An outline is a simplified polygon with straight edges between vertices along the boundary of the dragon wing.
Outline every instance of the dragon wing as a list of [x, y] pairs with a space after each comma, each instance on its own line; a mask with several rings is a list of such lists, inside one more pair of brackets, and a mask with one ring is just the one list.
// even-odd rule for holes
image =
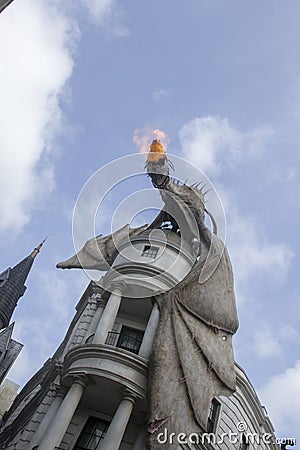
[[114, 259], [119, 244], [125, 240], [139, 234], [147, 228], [147, 224], [137, 228], [131, 228], [128, 224], [110, 235], [104, 236], [100, 235], [88, 240], [80, 251], [70, 258], [57, 264], [56, 267], [63, 269], [69, 269], [73, 268], [88, 269], [104, 271], [108, 270]]

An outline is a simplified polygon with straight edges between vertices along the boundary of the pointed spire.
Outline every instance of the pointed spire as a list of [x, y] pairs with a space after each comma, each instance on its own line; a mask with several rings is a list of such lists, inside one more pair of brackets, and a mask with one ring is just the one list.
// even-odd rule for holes
[[3, 272], [0, 277], [0, 329], [7, 327], [9, 323], [15, 308], [16, 308], [18, 301], [23, 295], [26, 289], [25, 283], [28, 276], [34, 260], [36, 256], [39, 252], [46, 239], [44, 239], [31, 253], [30, 255], [25, 258], [15, 266]]
[[34, 259], [35, 259], [35, 258], [39, 252], [46, 240], [47, 240], [48, 236], [35, 248], [34, 249], [31, 254], [30, 256]]

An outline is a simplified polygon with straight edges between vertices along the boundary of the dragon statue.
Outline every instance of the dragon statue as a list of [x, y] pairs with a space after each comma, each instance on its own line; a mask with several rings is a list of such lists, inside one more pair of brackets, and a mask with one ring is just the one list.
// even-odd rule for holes
[[[165, 427], [171, 433], [188, 435], [207, 432], [207, 425], [210, 406], [213, 398], [217, 396], [230, 396], [235, 391], [236, 383], [232, 342], [232, 338], [238, 327], [231, 263], [224, 243], [217, 236], [215, 222], [212, 231], [205, 225], [205, 214], [209, 214], [205, 207], [203, 189], [196, 185], [190, 186], [172, 179], [169, 174], [170, 162], [160, 141], [154, 139], [147, 157], [146, 168], [154, 187], [158, 189], [164, 204], [163, 208], [151, 224], [133, 229], [127, 225], [120, 230], [108, 236], [99, 236], [88, 241], [80, 252], [68, 260], [57, 265], [61, 268], [80, 267], [107, 270], [113, 262], [119, 244], [127, 234], [130, 238], [150, 229], [169, 229], [190, 244], [194, 254], [194, 264], [189, 274], [173, 288], [154, 297], [160, 312], [160, 318], [149, 363], [148, 401], [149, 405], [149, 419], [147, 449], [152, 450], [162, 449], [156, 435]], [[166, 450], [177, 449], [179, 443], [167, 443], [163, 446]]]
[[[164, 209], [150, 226], [156, 228], [169, 220], [174, 231], [197, 243], [197, 253], [193, 268], [183, 281], [171, 290], [155, 297], [160, 310], [160, 320], [149, 364], [149, 431], [148, 449], [153, 450], [162, 448], [157, 439], [157, 433], [163, 425], [171, 433], [188, 435], [206, 432], [210, 405], [213, 398], [220, 395], [229, 396], [235, 391], [236, 382], [232, 346], [232, 337], [238, 327], [238, 323], [233, 286], [233, 278], [230, 260], [223, 242], [216, 236], [216, 224], [212, 233], [204, 223], [205, 213], [209, 214], [205, 207], [203, 189], [179, 183], [169, 177], [169, 164], [162, 145], [157, 141], [152, 142], [146, 164], [147, 170], [154, 186], [159, 189], [164, 205]], [[179, 444], [166, 443], [163, 448], [175, 450]], [[170, 217], [172, 213], [176, 220]]]

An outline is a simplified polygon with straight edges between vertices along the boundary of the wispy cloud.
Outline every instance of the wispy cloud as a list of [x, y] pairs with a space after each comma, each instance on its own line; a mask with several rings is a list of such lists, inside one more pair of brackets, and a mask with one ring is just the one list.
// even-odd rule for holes
[[[32, 371], [35, 366], [32, 362], [32, 356], [29, 355], [29, 350], [25, 347], [23, 347], [23, 348], [17, 359], [10, 370], [9, 375], [9, 379], [12, 380], [18, 380], [17, 383], [21, 383], [20, 382], [19, 380], [23, 381], [28, 379], [28, 377], [32, 375]], [[15, 335], [13, 339], [16, 339]]]
[[1, 154], [0, 177], [0, 231], [8, 229], [17, 232], [29, 221], [33, 209], [53, 189], [54, 183], [53, 166], [51, 161], [53, 148], [51, 145], [61, 126], [62, 115], [60, 102], [64, 93], [64, 87], [72, 72], [73, 66], [72, 51], [78, 35], [77, 29], [69, 19], [57, 10], [51, 2], [24, 0], [11, 5], [1, 19], [0, 38], [0, 57], [1, 61], [0, 76], [1, 96], [0, 119], [1, 126], [0, 141]]
[[256, 323], [257, 328], [254, 332], [254, 348], [258, 356], [265, 358], [277, 357], [281, 355], [284, 349], [283, 346], [288, 342], [295, 339], [299, 338], [298, 332], [290, 325], [285, 325], [281, 327], [277, 327], [275, 331], [269, 324], [265, 323]]
[[228, 244], [234, 267], [237, 280], [241, 284], [249, 281], [255, 277], [263, 278], [276, 283], [282, 283], [286, 278], [294, 253], [288, 246], [282, 243], [272, 243], [265, 235], [263, 228], [257, 217], [241, 214], [236, 207], [231, 203], [227, 222], [228, 228]]
[[80, 0], [82, 5], [88, 10], [90, 17], [95, 24], [109, 30], [111, 35], [113, 35], [116, 37], [125, 37], [129, 35], [129, 31], [126, 27], [123, 22], [123, 12], [120, 6], [118, 5], [116, 0]]
[[294, 367], [289, 368], [283, 373], [273, 376], [266, 385], [261, 388], [259, 392], [261, 398], [264, 403], [268, 405], [268, 411], [273, 420], [277, 425], [277, 436], [286, 437], [294, 437], [300, 440], [300, 433], [297, 431], [298, 435], [294, 436], [295, 430], [299, 430], [300, 416], [300, 405], [299, 401], [300, 395], [300, 360], [296, 362]]
[[[242, 132], [232, 125], [228, 120], [217, 117], [208, 116], [201, 118], [196, 118], [182, 127], [179, 134], [183, 155], [209, 175], [219, 180], [229, 169], [234, 171], [246, 160], [255, 160], [265, 152], [269, 141], [276, 133], [268, 126], [262, 126], [247, 132]], [[237, 199], [231, 193], [229, 188], [225, 188], [219, 183], [221, 197], [223, 201], [225, 211], [230, 211], [227, 217], [227, 226], [228, 244], [234, 267], [235, 277], [239, 284], [247, 282], [254, 277], [267, 277], [276, 279], [277, 283], [282, 282], [287, 274], [293, 254], [292, 250], [282, 243], [272, 243], [265, 235], [263, 227], [256, 216], [241, 214], [237, 205]]]
[[279, 355], [281, 351], [280, 345], [278, 341], [274, 336], [269, 326], [265, 325], [262, 329], [256, 330], [254, 338], [255, 345], [255, 349], [258, 355], [262, 357], [275, 357]]
[[265, 150], [265, 144], [275, 134], [270, 126], [263, 126], [247, 132], [242, 132], [231, 125], [228, 119], [224, 118], [209, 116], [200, 118], [196, 118], [182, 127], [179, 133], [179, 136], [184, 156], [190, 161], [199, 166], [205, 172], [209, 175], [219, 175], [224, 168], [228, 168], [235, 169], [244, 157], [259, 157]]
[[158, 102], [164, 98], [168, 96], [168, 92], [164, 89], [158, 89], [153, 92], [153, 97], [154, 101]]
[[268, 180], [271, 182], [283, 183], [284, 182], [290, 182], [295, 179], [296, 175], [296, 171], [293, 167], [289, 166], [282, 166], [278, 167], [271, 172], [268, 177]]

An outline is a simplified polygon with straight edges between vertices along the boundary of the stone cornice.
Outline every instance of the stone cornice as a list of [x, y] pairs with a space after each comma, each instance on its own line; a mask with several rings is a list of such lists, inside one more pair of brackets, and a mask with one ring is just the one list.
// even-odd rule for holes
[[120, 384], [120, 387], [124, 387], [129, 389], [136, 395], [141, 398], [146, 397], [147, 377], [148, 366], [146, 361], [139, 356], [122, 349], [105, 345], [89, 344], [84, 344], [76, 347], [70, 350], [67, 354], [64, 361], [64, 370], [61, 379], [62, 384], [68, 386], [72, 383], [72, 378], [78, 374], [84, 373], [97, 384], [97, 378], [101, 383], [101, 378], [105, 378], [113, 380]]

